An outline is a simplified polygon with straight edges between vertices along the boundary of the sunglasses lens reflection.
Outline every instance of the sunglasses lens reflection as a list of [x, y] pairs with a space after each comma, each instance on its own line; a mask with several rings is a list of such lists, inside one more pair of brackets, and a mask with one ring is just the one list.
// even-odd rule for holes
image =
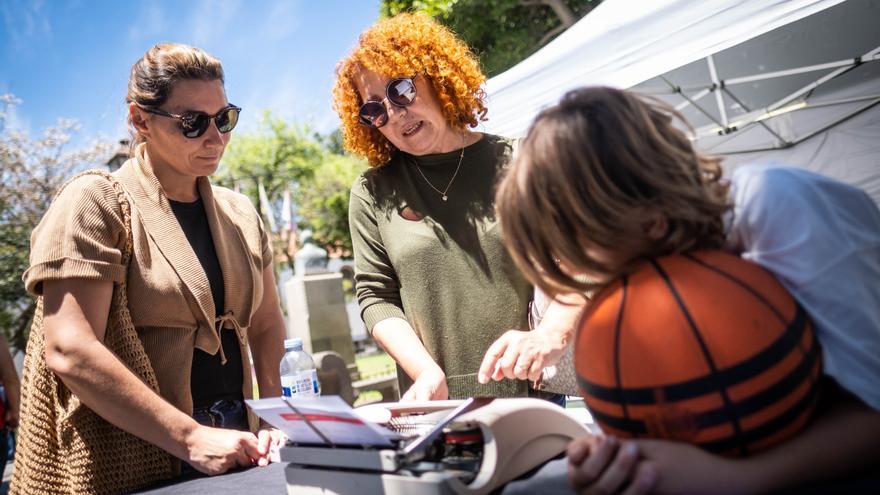
[[[194, 114], [184, 116], [180, 123], [184, 136], [188, 138], [196, 138], [202, 136], [207, 130], [210, 124], [212, 117], [204, 114]], [[235, 107], [230, 107], [214, 117], [218, 130], [222, 133], [227, 133], [233, 130], [237, 124], [239, 113], [239, 109]]]
[[384, 105], [379, 102], [368, 102], [360, 107], [360, 119], [364, 124], [375, 127], [380, 127], [387, 122], [387, 114]]
[[215, 118], [215, 122], [218, 128], [221, 133], [227, 133], [233, 130], [237, 124], [239, 113], [238, 109], [234, 107], [230, 107]]
[[398, 106], [406, 106], [412, 104], [416, 96], [416, 91], [413, 82], [409, 79], [398, 79], [390, 83], [387, 90], [388, 101]]
[[210, 122], [208, 116], [200, 114], [182, 119], [180, 124], [185, 136], [189, 138], [195, 138], [201, 136], [207, 129]]
[[[407, 78], [399, 78], [391, 81], [386, 88], [386, 99], [392, 104], [398, 107], [405, 107], [411, 105], [414, 101], [417, 95], [415, 86], [412, 80]], [[372, 127], [377, 128], [384, 126], [387, 122], [389, 117], [384, 103], [377, 101], [368, 101], [361, 106], [359, 112], [359, 119], [362, 124]]]

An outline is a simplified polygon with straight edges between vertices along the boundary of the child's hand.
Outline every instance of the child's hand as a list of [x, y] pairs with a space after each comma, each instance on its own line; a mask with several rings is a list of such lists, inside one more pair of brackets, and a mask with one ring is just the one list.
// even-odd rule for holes
[[653, 489], [656, 481], [656, 473], [651, 464], [640, 462], [638, 445], [634, 442], [622, 442], [615, 437], [601, 436], [592, 436], [573, 440], [569, 445], [567, 451], [569, 463], [568, 468], [568, 479], [575, 491], [582, 494], [614, 494], [618, 493], [630, 495], [647, 493]]
[[578, 438], [570, 443], [568, 449], [569, 468], [568, 473], [569, 482], [578, 493], [587, 494], [601, 493], [606, 494], [618, 493], [627, 495], [647, 493], [668, 494], [709, 493], [718, 494], [755, 492], [758, 487], [748, 485], [751, 477], [742, 468], [746, 468], [741, 462], [712, 454], [690, 444], [660, 440], [619, 440], [614, 437], [597, 437]]

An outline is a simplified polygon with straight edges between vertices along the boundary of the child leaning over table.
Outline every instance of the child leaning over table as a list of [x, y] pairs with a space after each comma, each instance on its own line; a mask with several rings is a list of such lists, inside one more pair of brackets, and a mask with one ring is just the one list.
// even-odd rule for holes
[[[622, 90], [598, 87], [573, 90], [535, 119], [495, 198], [507, 244], [521, 270], [535, 285], [554, 295], [594, 289], [630, 270], [640, 259], [724, 245], [773, 272], [812, 316], [823, 351], [824, 369], [823, 397], [813, 422], [792, 440], [743, 460], [714, 455], [688, 444], [659, 440], [622, 440], [610, 436], [574, 440], [568, 450], [570, 484], [581, 493], [751, 493], [771, 491], [824, 479], [844, 477], [877, 464], [880, 445], [880, 284], [880, 210], [863, 191], [815, 174], [792, 168], [746, 166], [735, 171], [729, 184], [722, 181], [719, 160], [696, 153], [686, 135], [672, 125], [677, 113], [665, 105]], [[585, 284], [578, 275], [587, 274], [599, 284]]]

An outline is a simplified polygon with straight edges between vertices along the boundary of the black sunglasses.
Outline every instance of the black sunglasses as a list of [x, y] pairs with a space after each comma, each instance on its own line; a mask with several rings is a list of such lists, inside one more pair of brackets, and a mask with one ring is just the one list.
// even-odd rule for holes
[[385, 100], [398, 107], [405, 107], [411, 105], [414, 101], [417, 95], [416, 88], [413, 78], [395, 78], [388, 82], [385, 92], [386, 97], [379, 101], [373, 100], [365, 102], [359, 109], [359, 122], [364, 125], [374, 128], [380, 128], [388, 122], [388, 115]]
[[143, 110], [148, 113], [179, 120], [180, 127], [184, 136], [188, 138], [197, 138], [203, 135], [207, 130], [212, 120], [214, 121], [220, 133], [227, 133], [233, 130], [237, 124], [241, 108], [234, 105], [230, 105], [213, 115], [209, 115], [201, 112], [189, 112], [182, 114], [173, 114], [156, 108], [140, 107]]

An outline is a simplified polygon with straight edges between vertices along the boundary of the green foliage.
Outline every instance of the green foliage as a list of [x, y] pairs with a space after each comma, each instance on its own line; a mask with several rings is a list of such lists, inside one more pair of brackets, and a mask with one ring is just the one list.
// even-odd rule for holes
[[448, 16], [453, 6], [460, 0], [384, 0], [380, 7], [382, 17], [389, 17], [405, 11], [419, 11], [424, 12], [433, 17], [442, 16]]
[[[262, 181], [273, 210], [276, 226], [281, 224], [280, 212], [285, 188], [291, 188], [292, 201], [297, 207], [298, 213], [297, 224], [300, 229], [312, 229], [315, 242], [332, 252], [350, 253], [351, 241], [348, 225], [348, 193], [355, 178], [366, 164], [343, 153], [339, 131], [324, 135], [313, 133], [307, 125], [292, 125], [266, 112], [258, 131], [235, 135], [224, 155], [222, 168], [213, 181], [228, 187], [238, 186], [241, 192], [249, 196], [255, 205], [259, 205], [258, 181]], [[292, 269], [295, 248], [286, 232], [279, 231], [272, 234], [273, 248]]]
[[280, 198], [286, 185], [309, 179], [314, 173], [325, 151], [317, 136], [305, 125], [291, 125], [267, 111], [262, 117], [260, 127], [257, 131], [235, 135], [224, 155], [221, 169], [215, 177], [216, 182], [230, 187], [237, 182], [241, 192], [249, 196], [255, 205], [259, 205], [257, 179], [262, 180], [268, 196], [272, 198]]
[[[549, 5], [554, 2], [534, 0], [383, 0], [380, 8], [382, 16], [389, 16], [406, 11], [422, 11], [436, 18], [457, 33], [479, 56], [484, 71], [489, 78], [503, 72], [529, 56], [551, 39], [563, 31], [562, 20]], [[582, 18], [602, 0], [559, 0], [558, 7], [565, 9], [576, 19]]]
[[313, 231], [313, 240], [330, 251], [340, 251], [345, 254], [351, 253], [352, 245], [348, 222], [348, 212], [350, 188], [359, 174], [366, 168], [366, 163], [348, 156], [328, 153], [315, 173], [314, 177], [301, 189], [300, 203], [300, 212], [305, 226]]

